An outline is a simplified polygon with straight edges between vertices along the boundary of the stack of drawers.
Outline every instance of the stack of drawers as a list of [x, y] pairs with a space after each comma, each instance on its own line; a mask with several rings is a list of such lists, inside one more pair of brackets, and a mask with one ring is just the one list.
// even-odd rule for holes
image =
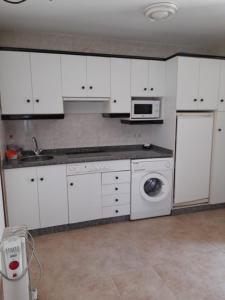
[[130, 215], [130, 171], [119, 171], [117, 172], [102, 173], [102, 218], [106, 218], [125, 215]]

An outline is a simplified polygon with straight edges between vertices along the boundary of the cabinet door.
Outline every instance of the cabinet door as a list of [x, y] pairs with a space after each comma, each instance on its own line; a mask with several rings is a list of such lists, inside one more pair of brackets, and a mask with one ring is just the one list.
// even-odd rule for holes
[[225, 148], [225, 112], [220, 112], [216, 114], [216, 118], [214, 132], [214, 141], [212, 165], [211, 187], [210, 200], [211, 203], [224, 203], [225, 201], [225, 162], [224, 158]]
[[63, 97], [85, 97], [87, 93], [86, 76], [86, 56], [66, 55], [61, 55], [61, 59], [62, 81], [62, 93]]
[[204, 115], [190, 115], [178, 117], [177, 124], [177, 132], [176, 159], [175, 182], [175, 204], [195, 201], [199, 200], [208, 199], [209, 197], [210, 170], [211, 164], [212, 137], [213, 123], [213, 118], [212, 114], [208, 114]]
[[73, 223], [86, 221], [93, 220], [101, 218], [101, 174], [87, 174], [83, 175], [69, 176], [68, 179], [68, 188], [69, 210], [69, 223]]
[[42, 228], [45, 227], [60, 225], [64, 224], [68, 224], [68, 207], [67, 194], [66, 171], [66, 165], [58, 165], [54, 166], [37, 167], [38, 192], [39, 196], [40, 216], [40, 223]]
[[150, 61], [149, 64], [149, 92], [151, 97], [161, 97], [165, 95], [165, 62], [163, 61]]
[[219, 70], [220, 66], [219, 64], [219, 60], [213, 59], [200, 59], [200, 66], [199, 87], [199, 110], [213, 110], [217, 108], [217, 103], [219, 88]]
[[177, 90], [177, 110], [198, 110], [198, 102], [199, 80], [199, 59], [197, 58], [183, 57], [179, 57], [178, 60], [178, 67]]
[[29, 229], [36, 229], [40, 227], [39, 216], [38, 193], [37, 189], [36, 168], [20, 168], [18, 169], [4, 170], [6, 193], [7, 204], [9, 223], [10, 226], [23, 225], [27, 225]]
[[110, 112], [113, 113], [130, 113], [131, 106], [130, 83], [130, 59], [111, 58], [111, 95]]
[[22, 52], [12, 52], [2, 51], [0, 54], [0, 89], [2, 110], [2, 114], [29, 114], [33, 113], [32, 91], [31, 80], [30, 61], [30, 57], [28, 53]]
[[87, 57], [87, 96], [90, 97], [110, 97], [110, 60], [109, 58], [97, 57], [93, 57], [89, 56], [91, 57]]
[[148, 80], [149, 76], [149, 61], [143, 60], [142, 60], [135, 59], [131, 60], [131, 96], [148, 96], [149, 94], [149, 89], [148, 91], [149, 84]]
[[225, 111], [225, 61], [223, 60], [224, 61], [220, 61], [220, 78], [219, 95], [218, 110], [221, 111]]
[[53, 54], [37, 53], [31, 53], [31, 62], [32, 84], [33, 89], [34, 109], [34, 114], [59, 114], [63, 113], [63, 105], [61, 89], [61, 76], [60, 59], [60, 55]]

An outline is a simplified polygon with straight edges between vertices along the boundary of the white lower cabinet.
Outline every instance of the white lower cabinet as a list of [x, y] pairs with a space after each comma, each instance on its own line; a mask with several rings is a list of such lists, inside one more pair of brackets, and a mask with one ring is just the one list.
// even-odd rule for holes
[[[130, 164], [129, 160], [120, 161], [80, 163], [79, 164], [46, 166], [22, 168], [8, 169], [4, 170], [5, 185], [9, 226], [23, 225], [27, 225], [28, 229], [35, 229], [88, 221], [111, 217], [126, 215], [130, 215]], [[98, 168], [98, 172], [92, 172]]]
[[40, 227], [38, 197], [37, 180], [37, 176], [36, 167], [30, 168], [10, 169], [4, 171], [5, 180], [5, 184], [7, 204], [8, 218], [9, 226], [23, 225], [27, 225], [29, 229], [35, 229]]
[[58, 165], [56, 166], [46, 166], [37, 168], [38, 192], [39, 199], [40, 219], [40, 223], [41, 227], [46, 227], [60, 225], [68, 223], [68, 207], [67, 194], [66, 171], [66, 165]]
[[211, 185], [210, 194], [210, 203], [214, 204], [219, 203], [224, 203], [225, 201], [225, 161], [224, 157], [225, 149], [225, 112], [217, 112], [216, 115], [214, 130], [214, 143], [212, 161]]
[[42, 227], [46, 227], [60, 225], [68, 223], [68, 206], [67, 199], [66, 176], [66, 166], [62, 165], [57, 166], [49, 166], [41, 167], [23, 168], [4, 170], [7, 205], [9, 224], [10, 226], [21, 225], [27, 225], [29, 229], [36, 229]]
[[103, 185], [102, 188], [102, 195], [109, 195], [116, 194], [114, 195], [124, 194], [124, 193], [126, 194], [130, 192], [130, 184], [128, 183], [124, 183], [120, 184], [113, 184]]
[[103, 211], [102, 216], [104, 218], [116, 217], [117, 216], [130, 215], [130, 205], [123, 205], [119, 206], [105, 207], [103, 207]]
[[111, 206], [122, 205], [129, 205], [130, 203], [130, 195], [128, 192], [127, 194], [111, 195], [102, 196], [102, 203], [103, 207]]
[[102, 217], [107, 218], [126, 215], [130, 215], [130, 171], [119, 171], [115, 172], [102, 173]]
[[80, 175], [68, 176], [68, 189], [69, 211], [69, 223], [73, 223], [93, 220], [101, 218], [101, 173], [96, 173], [94, 174], [84, 174]]

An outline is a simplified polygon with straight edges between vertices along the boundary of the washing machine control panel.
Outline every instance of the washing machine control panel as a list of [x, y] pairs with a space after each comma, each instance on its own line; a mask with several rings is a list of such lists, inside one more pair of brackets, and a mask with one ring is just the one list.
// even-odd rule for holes
[[172, 158], [169, 158], [165, 159], [158, 159], [140, 160], [136, 160], [132, 161], [132, 171], [158, 171], [162, 170], [171, 169], [173, 168], [173, 160]]

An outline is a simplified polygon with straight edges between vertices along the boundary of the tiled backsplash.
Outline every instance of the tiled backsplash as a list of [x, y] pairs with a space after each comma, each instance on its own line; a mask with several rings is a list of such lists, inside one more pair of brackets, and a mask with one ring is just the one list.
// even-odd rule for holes
[[33, 135], [37, 138], [39, 145], [42, 149], [51, 148], [83, 147], [88, 146], [110, 145], [131, 144], [137, 144], [141, 143], [154, 142], [152, 139], [154, 130], [158, 125], [137, 125], [133, 126], [129, 125], [121, 124], [119, 119], [103, 118], [101, 114], [66, 114], [65, 119], [59, 120], [45, 120], [15, 121], [5, 121], [6, 127], [6, 135], [8, 140], [10, 135], [13, 135], [15, 142], [21, 145], [26, 149], [30, 149], [32, 146], [31, 139]]

